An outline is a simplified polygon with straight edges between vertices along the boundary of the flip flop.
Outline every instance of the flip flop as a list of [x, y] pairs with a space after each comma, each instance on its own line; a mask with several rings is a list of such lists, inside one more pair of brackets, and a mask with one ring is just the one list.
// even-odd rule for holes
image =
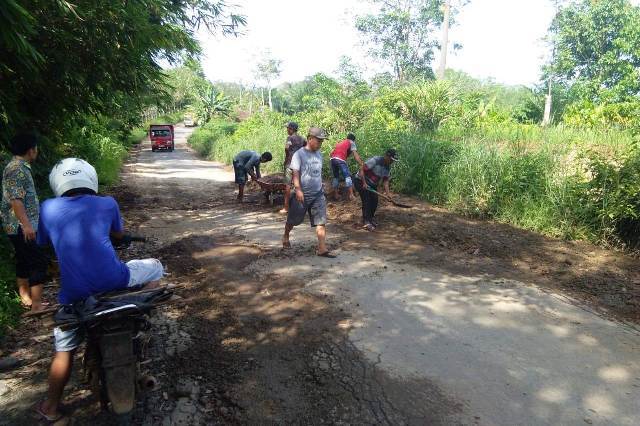
[[59, 412], [57, 416], [50, 416], [46, 414], [42, 411], [42, 405], [44, 400], [37, 403], [34, 407], [34, 412], [38, 417], [38, 421], [45, 424], [49, 425], [60, 426], [65, 426], [69, 424], [70, 418], [66, 415]]
[[376, 228], [373, 224], [367, 223], [369, 224], [364, 225], [363, 228], [364, 229], [370, 232], [373, 232]]
[[333, 254], [328, 251], [327, 251], [323, 253], [317, 253], [317, 256], [321, 257], [330, 258], [332, 259], [337, 257], [337, 255]]

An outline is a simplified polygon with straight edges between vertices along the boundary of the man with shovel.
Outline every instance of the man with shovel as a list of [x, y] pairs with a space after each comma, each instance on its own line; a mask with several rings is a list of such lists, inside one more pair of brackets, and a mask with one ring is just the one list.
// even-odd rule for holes
[[377, 222], [374, 217], [378, 204], [378, 196], [377, 192], [378, 186], [382, 181], [384, 188], [384, 195], [389, 196], [390, 167], [394, 162], [398, 161], [397, 152], [392, 148], [387, 150], [384, 156], [376, 156], [369, 159], [365, 162], [355, 179], [355, 186], [359, 193], [362, 203], [363, 227], [369, 231], [374, 231], [377, 226]]

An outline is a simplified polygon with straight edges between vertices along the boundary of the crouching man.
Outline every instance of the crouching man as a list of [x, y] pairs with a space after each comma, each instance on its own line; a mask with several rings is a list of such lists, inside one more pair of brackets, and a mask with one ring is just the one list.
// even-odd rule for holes
[[[60, 265], [61, 284], [58, 297], [60, 304], [71, 304], [96, 294], [144, 285], [149, 287], [156, 286], [165, 273], [162, 264], [156, 259], [133, 260], [125, 263], [118, 258], [110, 238], [120, 239], [125, 236], [118, 203], [111, 197], [98, 195], [98, 179], [95, 169], [88, 163], [78, 158], [67, 158], [56, 164], [50, 173], [49, 182], [56, 197], [42, 203], [37, 235], [37, 240], [40, 245], [52, 244]], [[58, 410], [63, 391], [72, 370], [73, 356], [83, 337], [79, 329], [63, 330], [57, 327], [54, 331], [55, 353], [50, 370], [47, 398], [36, 406], [36, 411], [43, 421], [64, 425], [65, 416]]]
[[250, 175], [253, 180], [257, 180], [261, 178], [260, 168], [260, 164], [268, 162], [272, 160], [272, 154], [269, 152], [265, 152], [261, 155], [255, 151], [249, 150], [243, 150], [237, 154], [233, 161], [233, 165], [235, 176], [235, 182], [238, 186], [238, 191], [237, 202], [243, 202], [244, 188], [247, 181], [247, 175]]

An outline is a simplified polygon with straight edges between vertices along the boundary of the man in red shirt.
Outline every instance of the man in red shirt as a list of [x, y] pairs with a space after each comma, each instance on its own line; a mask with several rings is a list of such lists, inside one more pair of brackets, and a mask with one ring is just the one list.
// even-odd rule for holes
[[332, 185], [333, 187], [333, 199], [337, 201], [339, 197], [338, 189], [340, 180], [340, 174], [344, 177], [346, 187], [348, 191], [350, 201], [354, 198], [353, 187], [353, 183], [347, 162], [348, 157], [353, 154], [354, 158], [361, 168], [363, 167], [363, 162], [357, 151], [355, 140], [356, 138], [354, 134], [349, 133], [346, 139], [338, 143], [330, 154], [333, 177]]

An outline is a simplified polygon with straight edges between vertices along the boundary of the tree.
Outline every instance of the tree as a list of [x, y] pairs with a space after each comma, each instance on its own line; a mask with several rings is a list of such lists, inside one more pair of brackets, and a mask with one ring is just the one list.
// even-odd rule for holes
[[215, 115], [226, 115], [230, 112], [232, 101], [229, 97], [225, 95], [224, 90], [218, 87], [207, 80], [199, 62], [188, 58], [182, 66], [171, 69], [167, 72], [167, 82], [171, 89], [173, 100], [173, 110], [188, 108], [195, 111], [199, 120], [203, 124], [207, 122]]
[[363, 76], [363, 71], [358, 65], [353, 62], [352, 58], [346, 56], [342, 56], [339, 61], [339, 65], [337, 73], [344, 88], [344, 95], [350, 98], [360, 98], [368, 96], [371, 92], [371, 88]]
[[552, 23], [550, 30], [550, 38], [555, 57], [545, 71], [552, 74], [558, 82], [571, 88], [574, 97], [581, 101], [614, 103], [637, 99], [640, 92], [640, 7], [632, 5], [629, 0], [580, 0], [561, 7]]
[[414, 77], [434, 78], [431, 64], [434, 58], [434, 50], [439, 44], [436, 37], [436, 31], [443, 22], [442, 0], [370, 0], [379, 7], [378, 13], [361, 16], [356, 18], [356, 27], [365, 39], [365, 43], [369, 45], [369, 54], [375, 58], [390, 66], [397, 80], [404, 81]]
[[170, 91], [172, 95], [174, 109], [182, 109], [191, 106], [195, 106], [201, 98], [210, 85], [205, 76], [200, 63], [193, 59], [187, 59], [182, 66], [171, 69], [166, 72], [167, 76], [167, 83], [170, 87]]
[[282, 61], [271, 56], [271, 51], [266, 51], [263, 56], [262, 60], [257, 64], [256, 71], [256, 76], [266, 84], [268, 93], [268, 102], [270, 110], [273, 110], [272, 95], [272, 88], [273, 81], [279, 77], [281, 73], [281, 67]]
[[244, 17], [229, 12], [224, 0], [149, 0], [145, 1], [43, 0], [9, 0], [0, 2], [0, 35], [0, 141], [6, 141], [10, 134], [21, 127], [35, 128], [47, 136], [60, 137], [60, 128], [88, 115], [116, 117], [141, 111], [149, 103], [169, 98], [161, 62], [174, 64], [182, 60], [184, 54], [197, 55], [200, 50], [194, 33], [200, 26], [228, 34], [235, 34], [245, 22]]
[[219, 91], [210, 83], [199, 95], [199, 101], [196, 108], [199, 117], [202, 123], [206, 123], [215, 115], [227, 115], [231, 109], [231, 101], [223, 92]]
[[322, 73], [318, 73], [306, 78], [302, 81], [291, 84], [286, 84], [281, 87], [283, 101], [285, 112], [293, 113], [303, 111], [317, 110], [336, 106], [346, 99], [342, 87], [338, 81]]

